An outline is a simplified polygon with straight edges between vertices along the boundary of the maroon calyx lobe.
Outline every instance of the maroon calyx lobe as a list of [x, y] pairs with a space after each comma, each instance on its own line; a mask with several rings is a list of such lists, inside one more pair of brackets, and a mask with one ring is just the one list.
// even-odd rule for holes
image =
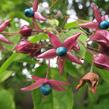
[[100, 53], [102, 53], [106, 55], [109, 55], [109, 46], [104, 44], [100, 44], [99, 50], [100, 48]]
[[24, 53], [25, 54], [29, 54], [31, 56], [35, 57], [41, 53], [41, 44], [33, 43], [32, 43], [28, 41], [24, 40], [20, 42], [15, 48], [16, 52]]
[[22, 27], [21, 28], [19, 33], [24, 37], [26, 37], [31, 36], [32, 32], [32, 30], [29, 26], [25, 25]]
[[104, 44], [108, 46], [109, 46], [109, 32], [105, 30], [98, 30], [98, 32], [97, 30], [95, 34], [91, 36], [90, 40], [96, 41], [96, 42], [100, 44]]
[[109, 56], [101, 53], [100, 53], [96, 55], [94, 55], [94, 63], [97, 67], [107, 69], [105, 70], [109, 70]]
[[109, 55], [109, 50], [108, 52], [109, 48], [109, 32], [105, 30], [99, 30], [94, 33], [96, 34], [93, 34], [90, 38], [90, 40], [95, 41], [93, 42], [98, 43], [99, 47], [99, 52], [104, 54]]
[[109, 70], [109, 32], [105, 30], [100, 30], [96, 31], [97, 32], [93, 35], [92, 35], [90, 39], [95, 42], [99, 44], [99, 48], [96, 55], [94, 55], [94, 63], [97, 67], [102, 68], [108, 70]]

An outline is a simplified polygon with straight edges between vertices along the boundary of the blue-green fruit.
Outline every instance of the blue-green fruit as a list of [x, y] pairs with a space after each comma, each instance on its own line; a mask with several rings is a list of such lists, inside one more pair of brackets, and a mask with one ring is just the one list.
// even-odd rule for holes
[[40, 88], [41, 93], [46, 96], [47, 95], [49, 95], [51, 93], [52, 89], [52, 87], [48, 84], [43, 84]]
[[34, 15], [33, 9], [32, 8], [28, 8], [24, 10], [24, 12], [25, 16], [29, 17], [33, 17]]
[[105, 20], [101, 22], [99, 26], [101, 30], [102, 29], [107, 29], [109, 26], [109, 22], [106, 20]]
[[58, 47], [56, 50], [56, 54], [59, 56], [65, 56], [67, 52], [67, 48], [63, 47]]

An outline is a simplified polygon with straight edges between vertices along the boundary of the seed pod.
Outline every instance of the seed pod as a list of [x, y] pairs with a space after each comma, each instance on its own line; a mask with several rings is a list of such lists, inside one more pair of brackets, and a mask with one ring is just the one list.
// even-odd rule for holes
[[35, 57], [40, 54], [41, 50], [41, 44], [35, 44], [25, 40], [21, 41], [15, 48], [16, 52], [24, 53], [25, 54], [29, 54], [31, 56]]
[[89, 88], [94, 94], [96, 92], [96, 88], [98, 84], [99, 78], [99, 77], [96, 73], [90, 72], [86, 74], [80, 79], [78, 86], [77, 84], [76, 89], [77, 90], [79, 90], [86, 82], [90, 85]]

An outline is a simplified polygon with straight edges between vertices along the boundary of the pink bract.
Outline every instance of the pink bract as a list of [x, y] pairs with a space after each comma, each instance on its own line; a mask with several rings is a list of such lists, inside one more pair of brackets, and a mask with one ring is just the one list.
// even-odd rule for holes
[[37, 11], [38, 7], [38, 0], [34, 0], [33, 7], [34, 15], [34, 19], [40, 20], [41, 21], [45, 21], [47, 19], [43, 16]]

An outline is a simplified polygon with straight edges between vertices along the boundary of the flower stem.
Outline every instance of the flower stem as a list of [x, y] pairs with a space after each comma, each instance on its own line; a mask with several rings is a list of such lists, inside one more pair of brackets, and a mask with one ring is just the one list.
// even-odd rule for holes
[[48, 78], [48, 74], [50, 71], [50, 58], [48, 61], [48, 67], [46, 75], [46, 78]]
[[3, 34], [12, 35], [19, 34], [19, 32], [0, 32]]
[[94, 63], [92, 62], [90, 70], [90, 72], [93, 72]]

